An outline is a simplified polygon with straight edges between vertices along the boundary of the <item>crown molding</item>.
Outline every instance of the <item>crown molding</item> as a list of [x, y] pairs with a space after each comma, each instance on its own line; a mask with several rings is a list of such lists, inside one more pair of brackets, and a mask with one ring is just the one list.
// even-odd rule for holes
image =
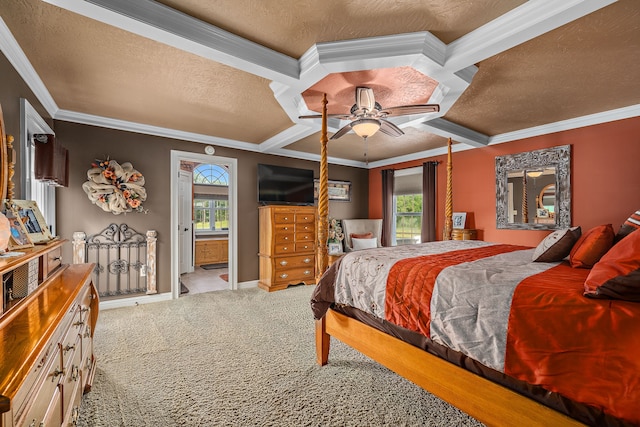
[[30, 62], [2, 18], [0, 16], [0, 49], [7, 58], [14, 68], [26, 83], [46, 110], [50, 117], [54, 117], [59, 108]]
[[493, 145], [503, 143], [564, 131], [630, 118], [640, 116], [640, 104], [630, 106], [621, 108], [565, 120], [521, 130], [506, 133], [493, 136], [489, 138], [489, 145]]

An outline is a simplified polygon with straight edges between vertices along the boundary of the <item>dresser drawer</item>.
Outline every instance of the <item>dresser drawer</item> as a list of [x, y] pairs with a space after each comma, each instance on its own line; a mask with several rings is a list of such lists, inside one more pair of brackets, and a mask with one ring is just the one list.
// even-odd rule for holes
[[296, 232], [299, 233], [306, 233], [315, 234], [315, 224], [313, 223], [300, 223], [296, 224]]
[[295, 245], [295, 251], [298, 252], [309, 252], [314, 251], [315, 246], [313, 242], [311, 241], [309, 242], [297, 242]]
[[39, 270], [40, 274], [40, 281], [44, 281], [51, 273], [61, 266], [62, 260], [62, 247], [60, 246], [53, 249], [48, 252], [41, 257], [40, 260], [41, 265]]
[[295, 238], [296, 242], [314, 242], [315, 238], [315, 234], [310, 232], [298, 232], [295, 234]]
[[315, 220], [315, 215], [308, 213], [299, 213], [295, 215], [295, 222], [298, 224], [314, 224]]
[[314, 266], [315, 260], [314, 255], [305, 255], [301, 256], [297, 256], [283, 257], [275, 259], [274, 260], [276, 270], [281, 270], [285, 269], [303, 267]]
[[307, 282], [315, 280], [314, 265], [305, 267], [289, 269], [277, 269], [275, 272], [274, 282], [277, 284], [282, 283], [296, 283], [304, 281]]
[[285, 243], [279, 244], [274, 245], [274, 253], [277, 255], [290, 254], [295, 252], [295, 245], [294, 241], [289, 243]]
[[274, 244], [293, 243], [296, 239], [296, 235], [292, 232], [277, 232], [274, 236]]
[[294, 224], [296, 219], [296, 215], [294, 213], [288, 212], [277, 212], [275, 213], [274, 214], [274, 223], [277, 224]]

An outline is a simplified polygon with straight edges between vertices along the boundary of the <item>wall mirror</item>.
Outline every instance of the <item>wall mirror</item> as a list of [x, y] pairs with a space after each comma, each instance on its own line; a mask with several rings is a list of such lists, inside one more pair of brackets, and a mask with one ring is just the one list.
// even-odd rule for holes
[[6, 198], [7, 193], [8, 179], [8, 168], [7, 147], [6, 134], [1, 105], [0, 108], [0, 203]]
[[552, 148], [496, 157], [496, 195], [497, 229], [550, 229], [567, 228], [571, 226], [570, 145], [565, 145]]

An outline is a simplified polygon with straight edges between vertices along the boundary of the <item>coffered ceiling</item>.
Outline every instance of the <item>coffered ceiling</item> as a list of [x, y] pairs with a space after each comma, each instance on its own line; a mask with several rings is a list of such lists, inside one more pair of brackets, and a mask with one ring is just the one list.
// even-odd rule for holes
[[[141, 132], [229, 147], [314, 160], [319, 158], [320, 120], [298, 119], [300, 115], [319, 113], [322, 94], [327, 93], [329, 113], [347, 113], [354, 100], [355, 86], [370, 86], [383, 107], [420, 103], [439, 103], [440, 112], [389, 119], [406, 133], [396, 139], [378, 132], [365, 142], [353, 132], [329, 143], [330, 162], [361, 167], [372, 167], [444, 153], [448, 136], [454, 140], [454, 150], [461, 150], [640, 115], [640, 3], [636, 0], [482, 0], [325, 0], [313, 2], [294, 0], [220, 0], [213, 2], [194, 0], [13, 0], [0, 2], [0, 47], [55, 119]], [[330, 135], [348, 123], [334, 119], [329, 121]]]

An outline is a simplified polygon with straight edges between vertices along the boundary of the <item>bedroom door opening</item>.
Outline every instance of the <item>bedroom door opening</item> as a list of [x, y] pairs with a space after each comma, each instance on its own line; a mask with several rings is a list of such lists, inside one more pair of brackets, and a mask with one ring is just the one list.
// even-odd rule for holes
[[172, 292], [174, 299], [185, 293], [195, 293], [226, 289], [237, 289], [237, 273], [236, 252], [237, 232], [236, 228], [237, 208], [237, 160], [223, 157], [172, 151], [172, 198], [174, 202], [172, 208]]

